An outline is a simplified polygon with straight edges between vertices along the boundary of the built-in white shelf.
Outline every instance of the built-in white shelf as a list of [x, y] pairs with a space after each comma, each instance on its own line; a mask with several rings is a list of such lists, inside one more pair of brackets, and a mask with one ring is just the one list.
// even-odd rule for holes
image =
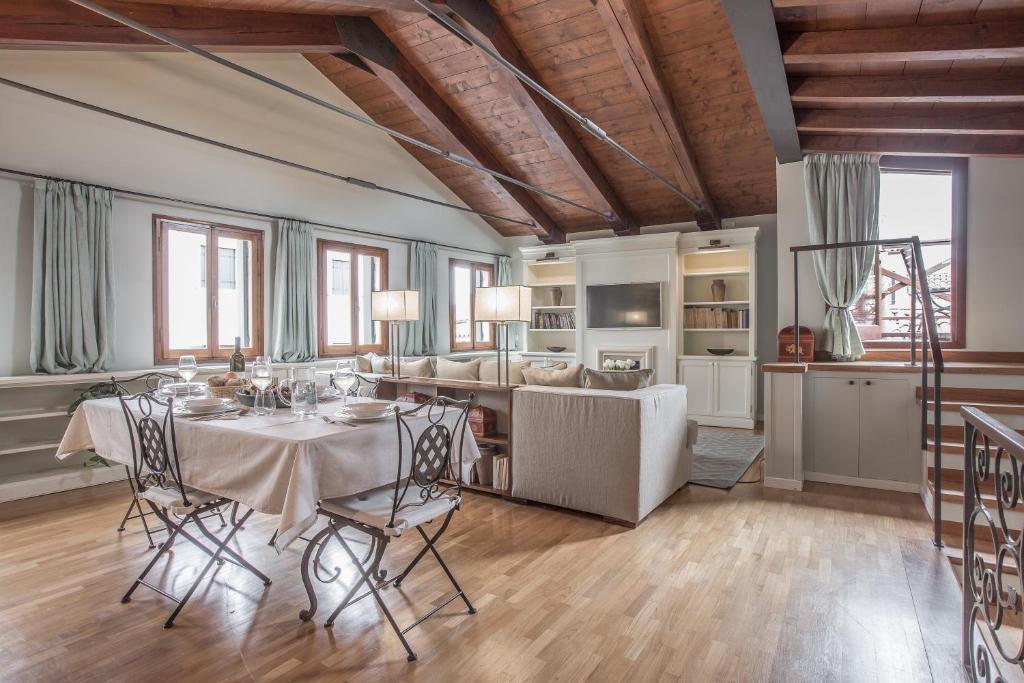
[[718, 302], [708, 301], [688, 302], [684, 302], [684, 306], [705, 307], [741, 306], [750, 304], [749, 300], [735, 300], [733, 301], [722, 301]]
[[572, 305], [534, 305], [531, 309], [538, 310], [575, 310], [576, 306]]
[[20, 410], [0, 412], [0, 423], [57, 417], [67, 417], [66, 409], [55, 407], [51, 409], [43, 408], [36, 408]]
[[727, 268], [723, 269], [708, 270], [702, 269], [691, 269], [686, 271], [684, 275], [686, 277], [706, 277], [711, 276], [734, 275], [749, 274], [749, 268]]
[[529, 332], [575, 332], [575, 328], [530, 328]]
[[59, 440], [56, 442], [42, 442], [21, 444], [4, 448], [0, 448], [0, 455], [4, 455], [38, 451], [52, 449], [56, 449], [60, 444]]
[[684, 332], [749, 332], [749, 328], [689, 328], [684, 330]]

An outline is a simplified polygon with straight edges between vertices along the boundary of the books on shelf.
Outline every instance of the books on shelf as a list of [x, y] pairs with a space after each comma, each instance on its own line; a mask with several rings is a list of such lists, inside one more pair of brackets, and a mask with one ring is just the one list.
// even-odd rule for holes
[[506, 453], [501, 455], [494, 455], [493, 460], [493, 486], [498, 489], [503, 490], [507, 490], [511, 489], [511, 485], [509, 465], [509, 457]]
[[534, 314], [532, 329], [553, 329], [574, 330], [576, 326], [575, 316], [574, 312], [558, 313], [538, 312]]
[[685, 308], [684, 313], [684, 324], [685, 328], [706, 329], [738, 329], [749, 328], [750, 318], [749, 309], [705, 308]]

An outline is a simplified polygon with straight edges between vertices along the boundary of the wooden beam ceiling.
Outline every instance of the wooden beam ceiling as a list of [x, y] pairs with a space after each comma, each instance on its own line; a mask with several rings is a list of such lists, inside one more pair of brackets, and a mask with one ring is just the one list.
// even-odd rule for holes
[[845, 104], [940, 103], [955, 104], [1024, 103], [1024, 71], [1017, 73], [982, 75], [974, 73], [949, 73], [933, 75], [798, 77], [790, 80], [790, 93], [795, 105]]
[[[104, 0], [103, 6], [188, 42], [213, 51], [310, 53], [338, 52], [341, 48], [332, 19], [322, 15], [228, 10], [186, 6], [174, 6]], [[177, 51], [172, 47], [84, 8], [62, 0], [0, 0], [0, 48]]]
[[800, 137], [805, 152], [839, 153], [852, 152], [879, 154], [900, 154], [922, 156], [1024, 156], [1024, 137], [1017, 136], [963, 135], [821, 135], [813, 134]]
[[[463, 121], [401, 53], [388, 37], [369, 17], [337, 17], [336, 24], [340, 40], [345, 47], [364, 61], [368, 69], [392, 91], [442, 143], [444, 149], [477, 162], [493, 170], [515, 177], [514, 171], [505, 168], [481, 140], [474, 135], [468, 122]], [[534, 231], [541, 240], [548, 243], [565, 242], [565, 235], [527, 189], [477, 171], [489, 189], [508, 203], [521, 209], [536, 223]]]
[[815, 109], [797, 110], [797, 127], [800, 132], [811, 133], [827, 133], [898, 134], [902, 133], [958, 135], [1024, 135], [1024, 107], [1000, 107], [999, 108], [911, 111], [899, 109]]
[[636, 95], [645, 108], [653, 130], [660, 143], [671, 153], [672, 171], [679, 186], [702, 202], [705, 208], [696, 212], [697, 224], [702, 230], [720, 228], [721, 224], [715, 205], [700, 172], [677, 107], [660, 69], [639, 8], [633, 0], [593, 0]]
[[[552, 103], [525, 85], [513, 74], [503, 67], [497, 66], [496, 76], [507, 93], [524, 112], [540, 133], [551, 151], [559, 157], [590, 199], [599, 208], [610, 211], [614, 216], [612, 222], [595, 227], [611, 227], [618, 234], [631, 234], [637, 231], [638, 225], [624, 203], [581, 142], [569, 121]], [[532, 78], [538, 80], [537, 75], [486, 0], [446, 0], [446, 4], [460, 24], [491, 49]]]

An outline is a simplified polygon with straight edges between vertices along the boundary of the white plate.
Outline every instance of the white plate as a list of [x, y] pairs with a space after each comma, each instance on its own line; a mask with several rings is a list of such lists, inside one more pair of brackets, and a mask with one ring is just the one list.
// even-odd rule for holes
[[369, 416], [358, 416], [345, 409], [340, 410], [334, 413], [333, 417], [345, 421], [359, 423], [384, 421], [394, 417], [397, 408], [392, 408], [382, 414]]
[[205, 415], [215, 413], [228, 411], [237, 408], [238, 404], [232, 399], [226, 398], [195, 398], [184, 401], [178, 412], [185, 415]]
[[396, 407], [395, 403], [388, 401], [362, 401], [346, 405], [342, 410], [351, 416], [363, 418], [376, 418], [393, 413]]
[[168, 396], [185, 396], [205, 393], [206, 385], [201, 383], [193, 383], [189, 384], [183, 383], [175, 383], [166, 385], [161, 388], [161, 393]]

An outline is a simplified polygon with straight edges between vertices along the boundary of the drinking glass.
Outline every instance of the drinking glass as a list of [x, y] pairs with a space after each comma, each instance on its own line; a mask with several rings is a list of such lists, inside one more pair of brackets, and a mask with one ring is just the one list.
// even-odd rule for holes
[[358, 380], [355, 375], [352, 360], [342, 360], [337, 362], [333, 380], [334, 387], [342, 392], [342, 396], [343, 404], [347, 404], [349, 393], [357, 384]]
[[273, 370], [271, 361], [268, 356], [257, 356], [251, 367], [250, 380], [258, 391], [254, 401], [254, 413], [258, 415], [272, 415], [276, 406], [276, 398], [272, 395], [268, 395], [266, 389], [273, 383]]
[[292, 414], [301, 417], [316, 415], [317, 409], [316, 366], [311, 366], [294, 367], [289, 370], [289, 378], [279, 383], [282, 387], [287, 388], [287, 397], [282, 391], [281, 398], [283, 402], [291, 407]]
[[169, 398], [174, 397], [175, 393], [173, 386], [175, 380], [171, 377], [160, 377], [157, 384], [156, 395], [157, 399], [166, 400]]
[[195, 377], [198, 372], [198, 368], [196, 360], [193, 355], [184, 355], [179, 358], [178, 369], [178, 374], [186, 383], [186, 396], [191, 396], [191, 379]]

